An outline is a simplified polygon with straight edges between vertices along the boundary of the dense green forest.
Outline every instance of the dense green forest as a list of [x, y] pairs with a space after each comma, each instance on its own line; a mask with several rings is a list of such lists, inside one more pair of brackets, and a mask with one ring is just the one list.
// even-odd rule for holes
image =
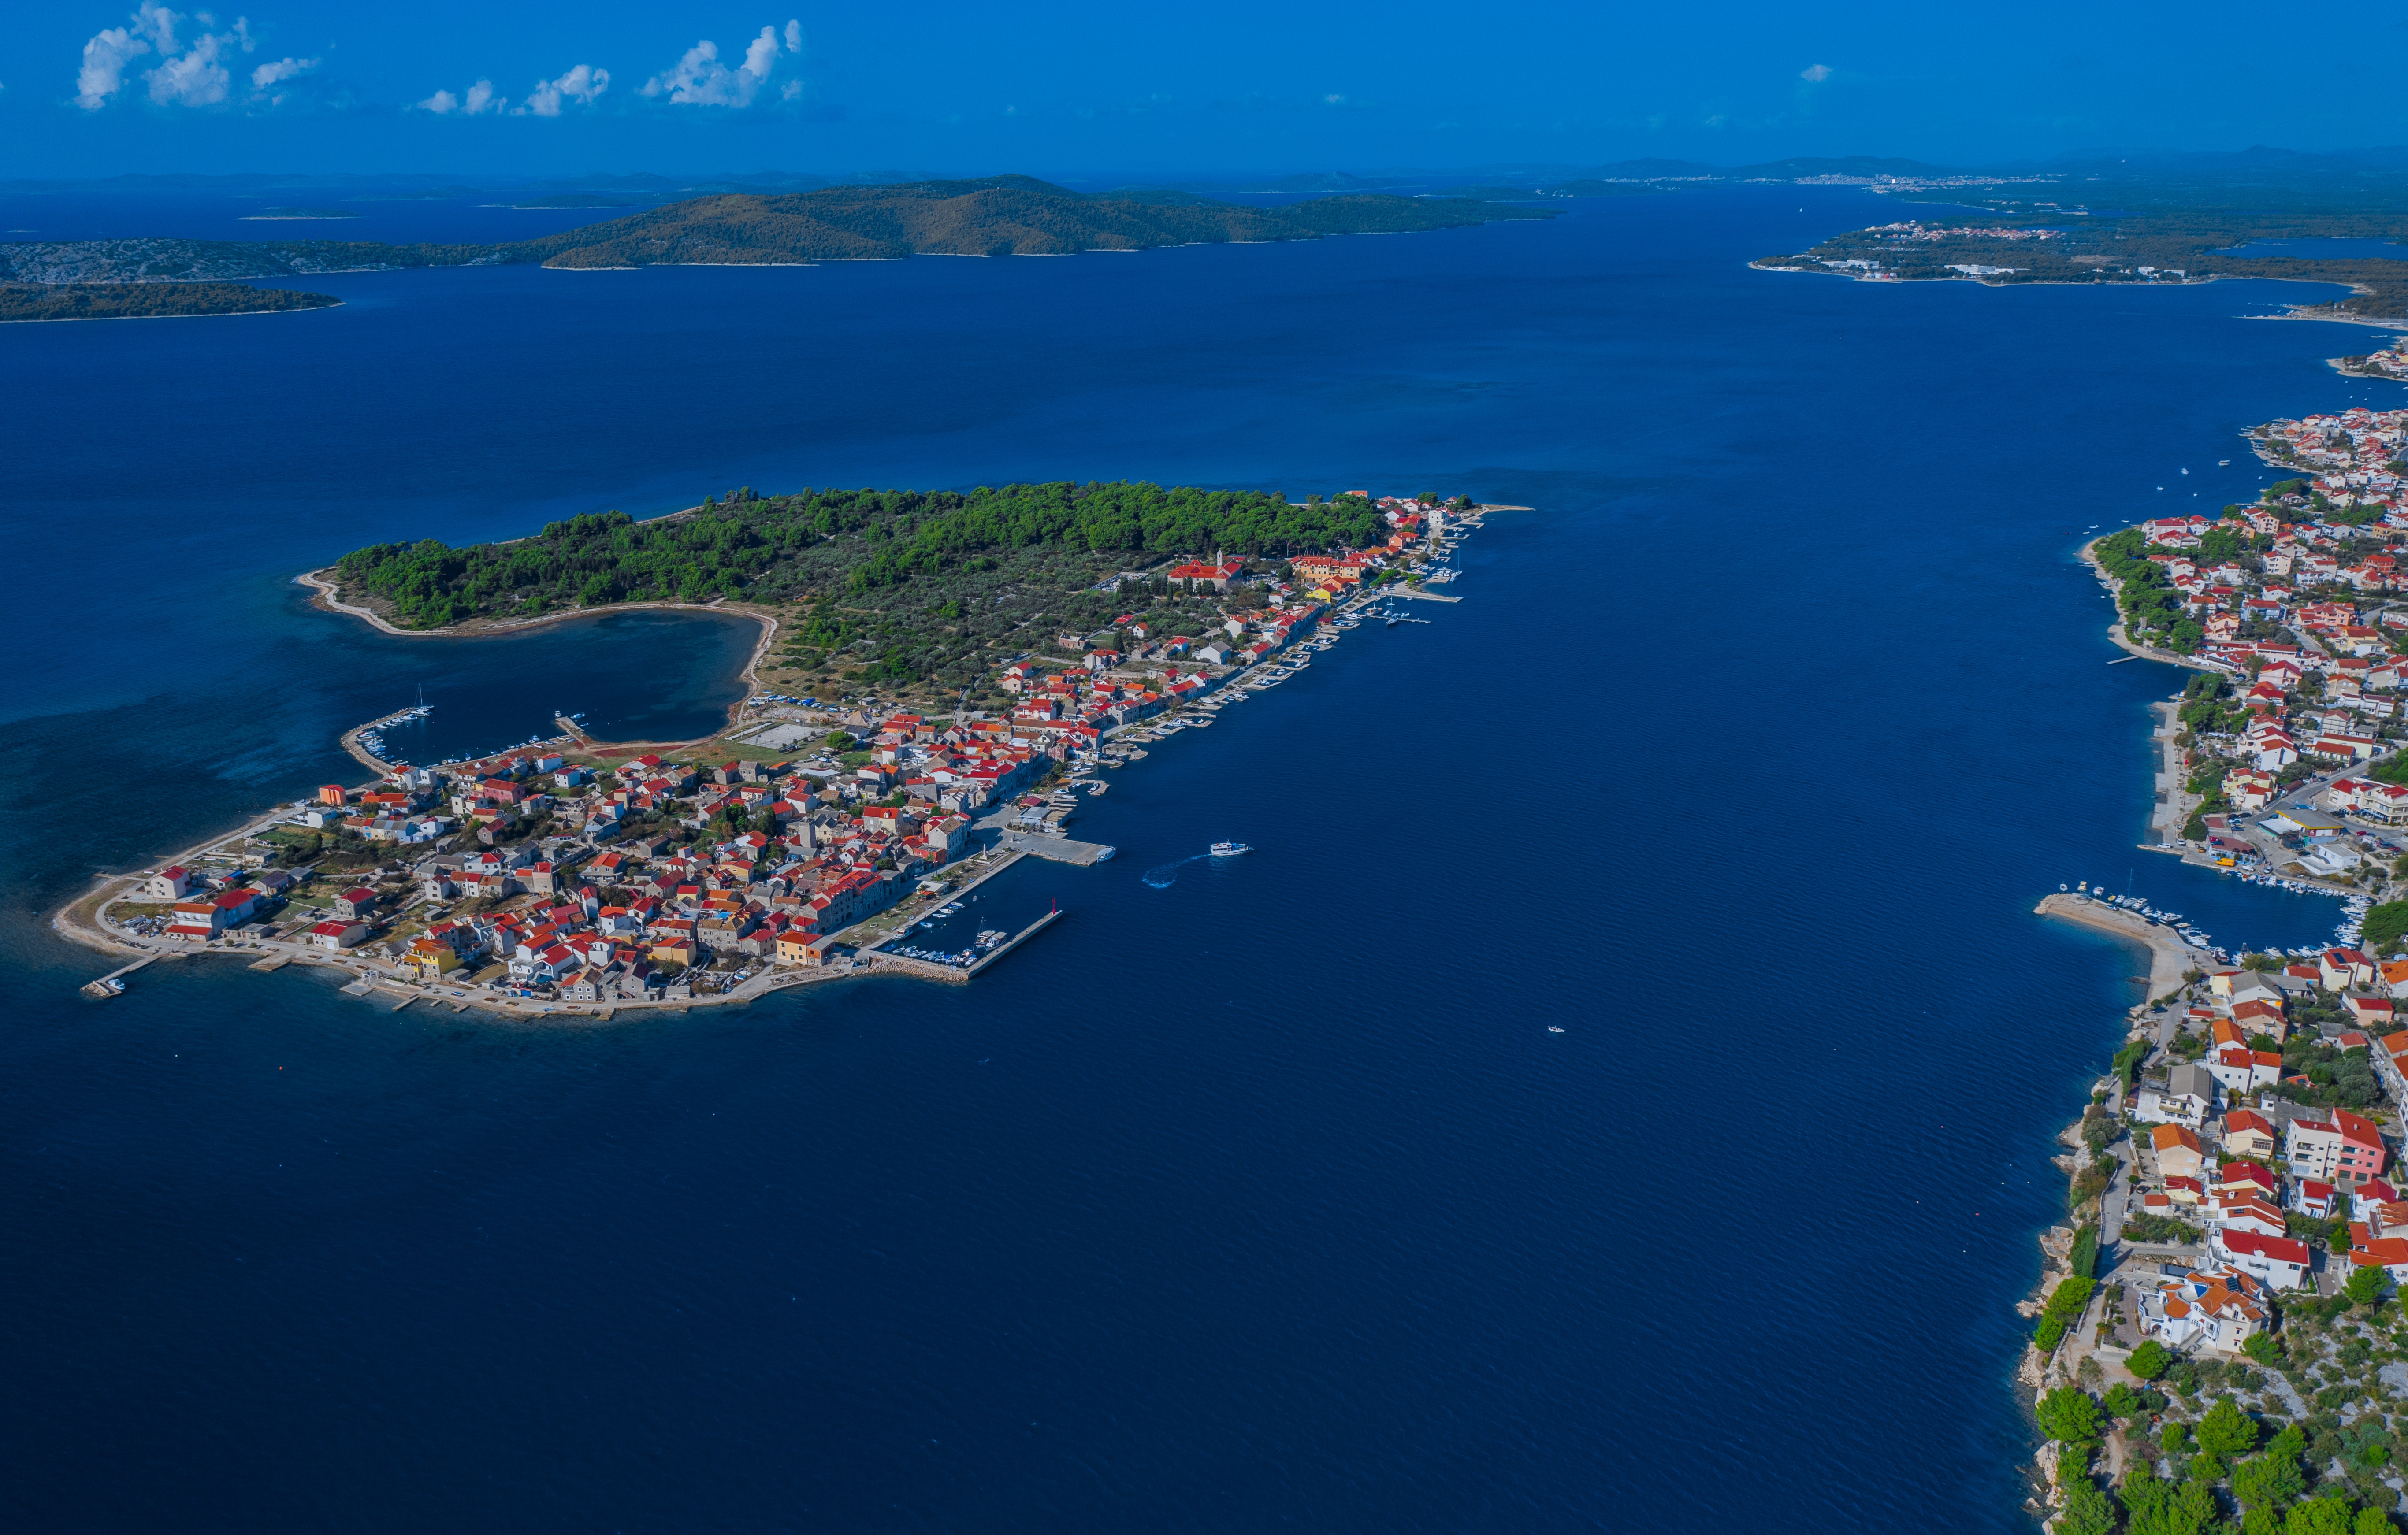
[[1211, 633], [1226, 612], [1261, 606], [1259, 589], [1244, 585], [1226, 594], [1167, 576], [1182, 561], [1224, 551], [1266, 573], [1289, 555], [1383, 541], [1387, 525], [1369, 501], [1351, 495], [1291, 505], [1279, 495], [1126, 483], [1060, 483], [949, 492], [822, 490], [762, 498], [745, 488], [693, 511], [640, 523], [617, 511], [564, 519], [518, 542], [451, 547], [434, 540], [373, 546], [345, 556], [331, 572], [342, 597], [409, 628], [537, 616], [620, 602], [741, 599], [781, 615], [781, 644], [763, 677], [772, 687], [824, 692], [864, 686], [938, 703], [991, 687], [1000, 660], [1050, 646], [1060, 633], [1109, 632], [1118, 618], [1136, 615], [1153, 635]]
[[556, 521], [527, 540], [454, 547], [431, 540], [374, 546], [347, 554], [334, 569], [345, 599], [379, 606], [398, 625], [417, 628], [621, 601], [700, 601], [738, 594], [772, 604], [809, 595], [859, 597], [917, 583], [978, 589], [953, 591], [954, 601], [1014, 587], [1048, 592], [1078, 591], [1125, 569], [1146, 570], [1179, 557], [1213, 554], [1280, 557], [1382, 541], [1387, 527], [1369, 502], [1354, 496], [1293, 505], [1278, 495], [1132, 483], [1058, 483], [955, 492], [832, 489], [768, 498], [742, 491], [694, 512], [640, 523], [616, 511]]
[[322, 293], [256, 288], [238, 283], [163, 283], [0, 284], [0, 321], [205, 316], [310, 309], [336, 306], [341, 301]]

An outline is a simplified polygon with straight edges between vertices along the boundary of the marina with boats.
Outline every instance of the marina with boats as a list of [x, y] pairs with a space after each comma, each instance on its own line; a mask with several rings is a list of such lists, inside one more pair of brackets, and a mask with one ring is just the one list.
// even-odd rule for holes
[[[2273, 945], [2226, 947], [2180, 913], [2157, 908], [2140, 896], [2112, 893], [2087, 880], [2059, 885], [2059, 891], [2111, 908], [2148, 925], [2172, 933], [2206, 961], [2230, 965], [2254, 953], [2311, 960], [2329, 947], [2356, 948], [2362, 940], [2362, 924], [2372, 903], [2370, 897], [2358, 893], [2342, 899], [2342, 917], [2328, 944], [2287, 947]], [[2308, 883], [2267, 874], [2234, 875], [2243, 882], [2303, 895], [2325, 895], [2332, 893]]]

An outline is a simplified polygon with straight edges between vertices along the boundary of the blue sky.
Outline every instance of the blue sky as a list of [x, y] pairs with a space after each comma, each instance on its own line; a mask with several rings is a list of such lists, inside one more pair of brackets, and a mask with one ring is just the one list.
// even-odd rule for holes
[[2260, 7], [2211, 4], [2164, 9], [2057, 4], [2007, 7], [1612, 4], [1228, 3], [1214, 7], [1077, 3], [821, 7], [761, 0], [494, 7], [435, 0], [402, 7], [255, 0], [208, 12], [114, 0], [54, 0], [23, 12], [0, 41], [0, 176], [78, 177], [136, 172], [424, 171], [473, 174], [744, 170], [995, 172], [1083, 176], [1461, 166], [1515, 161], [1577, 163], [1654, 154], [1729, 163], [1792, 154], [1882, 153], [1965, 162], [2101, 147], [2330, 149], [2408, 142], [2408, 102], [2386, 74], [2408, 37], [2408, 15], [2371, 7], [2350, 43], [2284, 62]]

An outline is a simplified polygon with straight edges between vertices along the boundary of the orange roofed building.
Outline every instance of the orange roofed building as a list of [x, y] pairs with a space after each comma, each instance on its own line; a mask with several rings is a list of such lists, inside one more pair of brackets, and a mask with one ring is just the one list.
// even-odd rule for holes
[[2153, 1128], [2150, 1139], [2160, 1177], [2200, 1178], [2205, 1163], [2200, 1142], [2196, 1132], [2182, 1125], [2162, 1124]]

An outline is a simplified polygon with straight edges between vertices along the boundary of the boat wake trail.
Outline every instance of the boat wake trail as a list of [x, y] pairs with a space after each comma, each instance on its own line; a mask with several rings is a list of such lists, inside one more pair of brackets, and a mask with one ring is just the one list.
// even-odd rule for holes
[[1180, 869], [1186, 864], [1210, 859], [1212, 855], [1206, 853], [1176, 860], [1146, 871], [1142, 876], [1145, 883], [1155, 888], [1168, 888], [1175, 882]]

